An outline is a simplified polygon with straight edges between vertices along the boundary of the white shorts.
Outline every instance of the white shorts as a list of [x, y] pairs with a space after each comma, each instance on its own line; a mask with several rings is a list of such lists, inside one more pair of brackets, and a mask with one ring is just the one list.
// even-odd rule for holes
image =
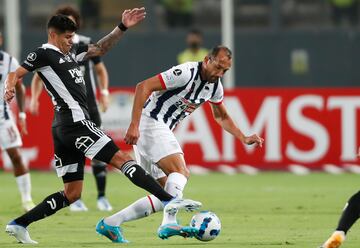
[[0, 119], [0, 146], [2, 150], [6, 150], [11, 148], [20, 147], [22, 146], [22, 142], [20, 134], [18, 129], [15, 123], [12, 118], [11, 118], [7, 120], [3, 119]]
[[169, 155], [179, 153], [184, 154], [175, 136], [168, 126], [162, 122], [154, 119], [145, 115], [142, 115], [139, 127], [140, 135], [139, 139], [136, 146], [134, 146], [134, 151], [137, 162], [149, 173], [156, 179], [166, 176], [164, 172], [159, 168], [156, 163], [163, 158]]

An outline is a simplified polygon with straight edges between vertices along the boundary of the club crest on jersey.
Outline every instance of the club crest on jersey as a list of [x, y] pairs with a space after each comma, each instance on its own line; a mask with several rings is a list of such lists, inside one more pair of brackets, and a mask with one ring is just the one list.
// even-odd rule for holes
[[82, 71], [78, 68], [74, 68], [76, 69], [72, 69], [68, 70], [71, 75], [71, 77], [75, 79], [75, 83], [80, 84], [85, 84], [85, 81], [84, 80]]
[[30, 52], [32, 53], [28, 54], [27, 59], [29, 61], [35, 61], [37, 57], [37, 56], [35, 52]]
[[182, 70], [180, 69], [175, 69], [173, 72], [174, 75], [176, 76], [180, 76], [182, 72]]

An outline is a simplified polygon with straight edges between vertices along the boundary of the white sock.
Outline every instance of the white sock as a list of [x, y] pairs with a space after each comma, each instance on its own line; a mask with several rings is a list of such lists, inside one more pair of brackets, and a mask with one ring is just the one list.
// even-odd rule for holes
[[[169, 173], [165, 186], [165, 191], [166, 191], [171, 195], [177, 198], [182, 198], [184, 188], [187, 182], [187, 178], [182, 174], [175, 172], [170, 174]], [[164, 213], [162, 224], [163, 225], [168, 224], [177, 223], [176, 217], [177, 213], [174, 214]]]
[[162, 210], [163, 209], [163, 205], [161, 201], [156, 197], [152, 195], [149, 195], [138, 200], [124, 209], [118, 212], [111, 216], [105, 218], [104, 220], [105, 224], [107, 224], [113, 226], [119, 226], [124, 222], [126, 222], [138, 219], [149, 216], [151, 214]]
[[22, 202], [32, 201], [31, 192], [31, 182], [30, 175], [31, 174], [27, 173], [26, 174], [19, 176], [16, 177], [16, 181], [18, 186], [19, 191], [21, 195]]

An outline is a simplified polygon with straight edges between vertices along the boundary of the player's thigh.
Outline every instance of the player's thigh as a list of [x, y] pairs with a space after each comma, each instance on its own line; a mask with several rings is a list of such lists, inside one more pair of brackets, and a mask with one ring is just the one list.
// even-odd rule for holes
[[148, 158], [144, 155], [140, 153], [136, 145], [134, 147], [133, 145], [135, 157], [138, 164], [146, 171], [155, 179], [158, 180], [165, 177], [166, 179], [166, 174], [156, 165], [158, 164], [153, 163], [151, 159]]
[[115, 154], [119, 151], [119, 149], [110, 137], [105, 134], [101, 129], [96, 126], [96, 124], [91, 121], [87, 120], [83, 120], [75, 123], [71, 126], [63, 128], [62, 133], [64, 137], [64, 142], [72, 149], [80, 152], [90, 159], [95, 159], [106, 163], [110, 163]]
[[137, 148], [140, 153], [145, 156], [149, 159], [154, 163], [156, 163], [162, 159], [170, 155], [175, 154], [184, 154], [175, 136], [168, 126], [161, 122], [146, 116], [142, 116], [139, 128], [140, 134], [139, 139], [137, 143]]
[[0, 120], [0, 146], [2, 150], [6, 150], [12, 148], [20, 147], [22, 146], [22, 142], [20, 134], [18, 129], [15, 123], [12, 119], [8, 119], [6, 120]]
[[77, 130], [73, 128], [75, 127], [63, 126], [52, 127], [53, 142], [54, 144], [54, 152], [55, 166], [56, 172], [58, 177], [62, 177], [64, 183], [68, 183], [84, 179], [84, 175], [85, 155], [79, 150], [75, 149], [75, 145], [76, 141], [72, 136], [71, 131], [76, 132]]

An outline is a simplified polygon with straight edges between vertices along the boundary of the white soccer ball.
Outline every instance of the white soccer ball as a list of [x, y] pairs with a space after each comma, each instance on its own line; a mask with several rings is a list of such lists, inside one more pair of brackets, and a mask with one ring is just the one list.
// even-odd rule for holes
[[220, 220], [215, 213], [208, 211], [201, 211], [193, 216], [191, 220], [190, 225], [192, 227], [198, 228], [199, 229], [199, 233], [195, 236], [198, 240], [203, 241], [210, 241], [214, 239], [219, 235], [221, 228], [221, 224]]

